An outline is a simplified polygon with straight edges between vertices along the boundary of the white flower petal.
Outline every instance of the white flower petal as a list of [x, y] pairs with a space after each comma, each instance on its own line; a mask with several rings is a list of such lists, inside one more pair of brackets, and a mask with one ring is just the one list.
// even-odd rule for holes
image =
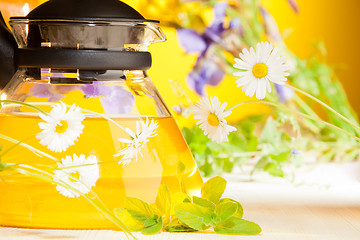
[[[204, 131], [204, 135], [208, 135], [210, 139], [219, 143], [223, 142], [228, 140], [227, 136], [229, 133], [228, 129], [232, 130], [234, 128], [226, 124], [226, 120], [224, 118], [231, 114], [231, 111], [225, 111], [227, 103], [221, 104], [217, 97], [210, 97], [210, 102], [207, 98], [203, 98], [198, 101], [198, 104], [195, 105], [194, 114], [194, 118], [200, 120], [196, 124]], [[208, 122], [208, 118], [209, 114], [215, 114], [219, 122], [218, 126], [213, 126]]]
[[120, 138], [118, 140], [123, 143], [129, 144], [124, 149], [120, 150], [117, 154], [113, 155], [114, 157], [118, 157], [122, 156], [118, 163], [124, 166], [128, 165], [133, 159], [138, 160], [138, 155], [142, 156], [141, 150], [146, 144], [149, 140], [149, 138], [157, 136], [157, 132], [156, 131], [159, 125], [156, 121], [152, 119], [151, 122], [147, 117], [145, 122], [142, 120], [136, 122], [136, 136], [133, 131], [127, 128], [126, 131], [133, 139], [132, 140], [128, 139]]
[[[86, 118], [81, 111], [81, 109], [73, 104], [67, 112], [67, 107], [65, 103], [61, 102], [54, 105], [53, 108], [47, 116], [40, 113], [39, 115], [45, 122], [40, 122], [38, 127], [44, 131], [37, 134], [36, 138], [40, 140], [40, 144], [45, 146], [52, 151], [57, 152], [61, 152], [66, 151], [68, 147], [74, 145], [83, 131], [84, 126], [81, 122]], [[61, 121], [66, 121], [68, 125], [67, 129], [64, 133], [60, 133], [56, 132], [56, 126], [62, 126]]]
[[[98, 162], [96, 156], [92, 155], [87, 158], [83, 154], [79, 156], [78, 157], [75, 153], [72, 157], [67, 155], [58, 165], [61, 170], [55, 170], [53, 177], [54, 181], [62, 183], [56, 186], [56, 189], [63, 195], [70, 198], [79, 197], [80, 193], [85, 194], [89, 193], [91, 190], [91, 188], [95, 186], [97, 181], [99, 178], [99, 171]], [[79, 178], [75, 179], [70, 175], [77, 172], [79, 174]], [[67, 185], [71, 187], [71, 188], [63, 186], [63, 185]], [[75, 189], [76, 191], [72, 190]]]
[[[248, 70], [234, 73], [234, 76], [240, 77], [236, 82], [238, 87], [242, 87], [243, 92], [248, 96], [253, 96], [256, 92], [256, 96], [259, 100], [265, 98], [267, 92], [271, 93], [271, 86], [269, 81], [279, 84], [284, 84], [287, 79], [286, 77], [289, 76], [289, 72], [290, 68], [288, 64], [286, 64], [286, 58], [281, 56], [280, 50], [276, 47], [274, 48], [272, 44], [268, 42], [262, 42], [257, 44], [256, 51], [252, 46], [250, 50], [244, 49], [239, 55], [240, 59], [235, 58], [235, 62], [234, 67], [243, 70]], [[252, 70], [256, 63], [264, 63], [268, 69], [268, 73], [265, 77], [261, 78], [256, 78], [253, 73]]]

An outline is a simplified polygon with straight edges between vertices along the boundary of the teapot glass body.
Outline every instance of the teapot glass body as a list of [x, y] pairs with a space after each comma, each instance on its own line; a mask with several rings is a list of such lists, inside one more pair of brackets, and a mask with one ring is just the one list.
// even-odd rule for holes
[[[153, 23], [97, 22], [21, 21], [14, 20], [12, 26], [19, 48], [24, 51], [19, 69], [13, 78], [1, 93], [1, 98], [14, 101], [3, 103], [0, 115], [0, 133], [9, 139], [0, 139], [3, 151], [9, 150], [2, 158], [2, 163], [21, 165], [24, 171], [8, 170], [1, 172], [0, 190], [2, 194], [0, 201], [0, 225], [16, 227], [84, 229], [112, 229], [116, 226], [96, 209], [86, 198], [102, 201], [111, 212], [115, 208], [123, 207], [125, 197], [137, 197], [149, 203], [154, 203], [160, 184], [166, 184], [172, 193], [183, 191], [194, 194], [199, 191], [202, 180], [192, 155], [179, 129], [164, 102], [144, 69], [122, 69], [119, 65], [106, 70], [106, 63], [96, 63], [97, 53], [110, 52], [116, 54], [145, 52], [150, 43], [165, 39], [159, 28]], [[52, 50], [78, 51], [84, 50], [94, 54], [92, 59], [88, 57], [85, 63], [75, 61], [73, 68], [65, 63], [61, 66], [54, 66], [64, 59], [64, 55], [54, 60], [44, 55], [44, 59], [30, 59], [33, 50], [53, 54]], [[124, 64], [123, 60], [113, 64]], [[70, 63], [75, 59], [69, 59]]]

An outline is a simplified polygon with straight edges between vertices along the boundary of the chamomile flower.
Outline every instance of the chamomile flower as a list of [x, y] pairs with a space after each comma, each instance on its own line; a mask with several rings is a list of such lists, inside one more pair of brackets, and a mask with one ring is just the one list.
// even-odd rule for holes
[[80, 196], [79, 192], [86, 194], [90, 192], [91, 188], [95, 186], [97, 181], [99, 178], [99, 171], [98, 162], [96, 156], [92, 155], [86, 158], [83, 154], [79, 156], [73, 153], [73, 157], [67, 155], [58, 165], [59, 170], [55, 170], [53, 178], [56, 181], [61, 182], [77, 190], [77, 191], [65, 187], [61, 185], [57, 185], [56, 188], [60, 193], [66, 197], [72, 198]]
[[73, 104], [68, 111], [65, 103], [61, 102], [54, 105], [52, 111], [47, 115], [40, 113], [39, 116], [46, 122], [40, 122], [38, 127], [44, 131], [42, 131], [36, 135], [36, 138], [40, 140], [40, 144], [45, 146], [52, 151], [57, 152], [61, 152], [66, 151], [68, 147], [74, 145], [76, 141], [82, 132], [84, 127], [82, 123], [85, 117], [80, 108], [74, 104]]
[[225, 111], [226, 103], [221, 104], [217, 96], [213, 97], [210, 97], [210, 101], [206, 98], [200, 99], [195, 106], [194, 113], [194, 119], [200, 119], [197, 123], [199, 126], [209, 138], [219, 143], [228, 141], [228, 134], [233, 131], [236, 131], [236, 128], [226, 124], [228, 123], [224, 118], [230, 115], [232, 111]]
[[277, 47], [273, 48], [272, 44], [267, 42], [262, 42], [257, 44], [256, 51], [251, 47], [249, 52], [246, 48], [240, 54], [240, 59], [236, 57], [234, 67], [243, 71], [233, 73], [234, 76], [241, 77], [236, 82], [238, 87], [242, 87], [243, 91], [248, 96], [252, 97], [256, 92], [256, 98], [260, 99], [264, 99], [267, 91], [270, 93], [271, 89], [270, 81], [282, 85], [287, 81], [287, 76], [289, 76], [289, 67], [286, 63], [286, 58], [281, 56]]
[[142, 147], [149, 141], [149, 138], [157, 136], [156, 130], [158, 127], [158, 123], [153, 120], [150, 121], [147, 117], [146, 122], [142, 121], [136, 121], [136, 132], [134, 132], [128, 128], [125, 129], [132, 139], [128, 139], [120, 138], [117, 140], [128, 145], [123, 149], [113, 156], [116, 157], [122, 156], [121, 160], [118, 162], [124, 166], [129, 164], [133, 159], [138, 160], [138, 155], [143, 156], [141, 152]]

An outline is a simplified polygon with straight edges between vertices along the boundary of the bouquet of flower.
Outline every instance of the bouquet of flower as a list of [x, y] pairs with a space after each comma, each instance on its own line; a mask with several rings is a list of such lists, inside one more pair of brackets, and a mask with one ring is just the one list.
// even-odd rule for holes
[[[208, 176], [224, 172], [231, 172], [234, 166], [246, 164], [253, 166], [253, 171], [258, 170], [266, 171], [274, 176], [285, 176], [283, 165], [300, 166], [316, 158], [316, 162], [333, 161], [351, 161], [359, 158], [359, 126], [357, 117], [350, 105], [341, 84], [330, 67], [319, 58], [324, 51], [322, 45], [318, 43], [318, 53], [312, 57], [303, 60], [294, 55], [285, 44], [274, 19], [266, 9], [260, 5], [259, 0], [214, 1], [173, 1], [168, 4], [173, 4], [179, 13], [173, 16], [162, 19], [168, 26], [177, 28], [179, 42], [186, 52], [199, 54], [197, 60], [187, 78], [189, 87], [203, 97], [195, 106], [181, 103], [174, 108], [179, 115], [188, 118], [193, 112], [200, 127], [184, 128], [183, 132], [204, 176]], [[255, 96], [259, 101], [246, 101], [226, 109], [226, 104], [221, 104], [216, 96], [208, 98], [205, 89], [205, 85], [216, 86], [223, 80], [225, 74], [234, 76], [234, 86], [241, 87], [246, 96]], [[233, 109], [238, 108], [248, 103], [256, 106], [260, 103], [272, 107], [270, 114], [261, 114], [249, 117], [230, 126], [226, 122], [225, 117], [229, 115]], [[201, 13], [205, 9], [212, 9], [214, 17], [209, 25], [205, 24], [206, 20]], [[298, 13], [298, 6], [295, 0], [287, 0], [293, 10]], [[154, 7], [161, 11], [158, 1], [149, 1]], [[182, 91], [175, 89], [181, 99], [186, 99]], [[326, 110], [320, 114], [316, 109], [320, 106]], [[201, 129], [211, 140], [204, 136]]]

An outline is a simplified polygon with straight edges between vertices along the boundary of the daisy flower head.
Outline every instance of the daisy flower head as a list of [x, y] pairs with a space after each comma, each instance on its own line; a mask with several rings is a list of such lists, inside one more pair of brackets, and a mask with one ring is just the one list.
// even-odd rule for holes
[[[90, 192], [91, 188], [95, 186], [97, 181], [99, 178], [99, 171], [98, 162], [96, 156], [92, 155], [86, 158], [83, 154], [79, 156], [73, 153], [73, 156], [67, 156], [58, 164], [59, 170], [55, 170], [53, 178], [56, 181], [62, 182], [68, 185], [73, 188], [72, 190], [61, 185], [57, 185], [56, 188], [60, 193], [66, 197], [72, 198], [80, 196], [79, 192], [86, 194]], [[73, 189], [77, 190], [76, 192]]]
[[147, 117], [145, 122], [142, 120], [136, 122], [136, 131], [134, 132], [128, 128], [125, 129], [127, 133], [132, 139], [119, 138], [118, 141], [128, 145], [123, 149], [113, 156], [116, 157], [122, 156], [121, 160], [118, 162], [124, 166], [128, 165], [133, 159], [138, 160], [138, 155], [143, 156], [141, 152], [142, 147], [149, 141], [149, 138], [157, 136], [156, 130], [158, 127], [158, 123], [154, 120], [150, 121]]
[[287, 81], [287, 76], [289, 76], [289, 67], [286, 63], [286, 58], [280, 55], [280, 51], [276, 47], [274, 48], [270, 42], [261, 42], [256, 45], [256, 52], [252, 46], [249, 52], [246, 48], [239, 54], [240, 58], [235, 58], [235, 62], [234, 67], [241, 70], [240, 72], [235, 72], [234, 75], [240, 78], [236, 81], [238, 87], [242, 87], [244, 94], [251, 97], [256, 93], [256, 99], [264, 99], [266, 95], [266, 92], [271, 92], [271, 88], [270, 81], [282, 85]]
[[237, 130], [236, 128], [226, 124], [228, 123], [224, 118], [230, 115], [232, 111], [225, 111], [226, 103], [221, 104], [217, 96], [213, 97], [210, 97], [210, 101], [206, 98], [202, 98], [196, 103], [194, 111], [194, 118], [199, 120], [197, 123], [199, 126], [209, 138], [219, 143], [228, 141], [228, 134], [233, 131]]
[[67, 107], [65, 103], [61, 102], [60, 103], [56, 103], [50, 113], [47, 115], [40, 113], [39, 116], [46, 122], [40, 122], [38, 127], [44, 131], [42, 131], [36, 135], [36, 138], [40, 140], [40, 144], [45, 146], [52, 151], [57, 152], [61, 152], [66, 151], [68, 147], [73, 145], [83, 131], [84, 126], [82, 122], [85, 118], [85, 117], [80, 108], [74, 104], [67, 111]]

